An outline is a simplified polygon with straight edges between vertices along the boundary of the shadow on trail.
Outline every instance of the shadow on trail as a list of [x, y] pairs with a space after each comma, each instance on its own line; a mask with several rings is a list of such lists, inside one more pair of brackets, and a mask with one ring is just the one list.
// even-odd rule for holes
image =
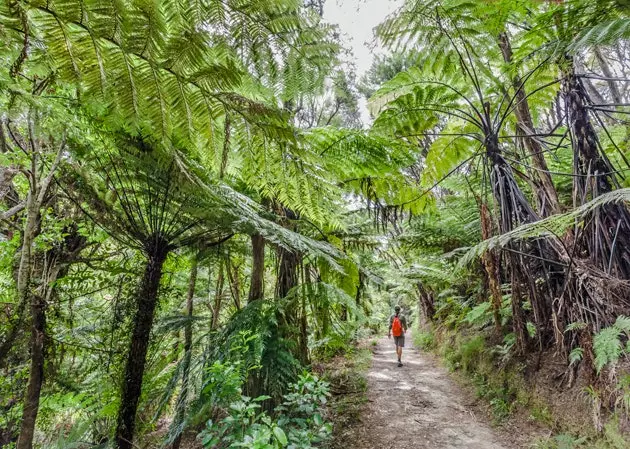
[[348, 441], [348, 447], [356, 449], [512, 449], [517, 446], [502, 445], [494, 431], [466, 405], [467, 396], [450, 378], [447, 372], [430, 357], [410, 347], [411, 335], [408, 335], [402, 359], [404, 366], [398, 368], [393, 340], [381, 339], [376, 348], [368, 375], [368, 394], [369, 402], [363, 415], [361, 425], [352, 441]]

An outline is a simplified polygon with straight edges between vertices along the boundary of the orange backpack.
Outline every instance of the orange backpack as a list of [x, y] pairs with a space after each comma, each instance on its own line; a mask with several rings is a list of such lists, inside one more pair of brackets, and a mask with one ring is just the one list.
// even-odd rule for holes
[[401, 322], [398, 316], [397, 315], [393, 317], [392, 326], [392, 332], [393, 336], [398, 337], [402, 336], [403, 334], [403, 330]]

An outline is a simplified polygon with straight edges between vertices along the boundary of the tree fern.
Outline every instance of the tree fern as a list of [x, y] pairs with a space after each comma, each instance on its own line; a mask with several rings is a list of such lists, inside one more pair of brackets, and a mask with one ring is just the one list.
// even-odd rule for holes
[[584, 220], [591, 213], [606, 204], [630, 202], [630, 189], [620, 189], [602, 195], [579, 207], [567, 213], [554, 215], [533, 223], [525, 224], [507, 233], [490, 238], [470, 249], [460, 261], [462, 265], [469, 263], [473, 259], [478, 257], [486, 251], [493, 248], [502, 248], [516, 241], [546, 237], [558, 237], [574, 225], [576, 221]]

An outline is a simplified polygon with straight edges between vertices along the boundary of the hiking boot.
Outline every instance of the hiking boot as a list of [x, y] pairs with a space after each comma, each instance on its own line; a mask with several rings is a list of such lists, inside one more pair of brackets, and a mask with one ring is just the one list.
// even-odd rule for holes
[[402, 367], [403, 365], [401, 361], [398, 361], [398, 367]]

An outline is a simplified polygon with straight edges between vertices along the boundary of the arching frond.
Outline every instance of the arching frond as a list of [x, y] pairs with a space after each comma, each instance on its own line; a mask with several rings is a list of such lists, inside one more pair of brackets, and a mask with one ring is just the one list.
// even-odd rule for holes
[[460, 260], [459, 265], [464, 266], [480, 256], [487, 251], [496, 248], [504, 248], [515, 242], [531, 239], [557, 238], [562, 235], [569, 229], [586, 218], [598, 209], [608, 204], [621, 203], [630, 203], [630, 189], [624, 188], [600, 195], [589, 202], [569, 212], [550, 216], [536, 222], [525, 224], [507, 233], [493, 237], [482, 242], [470, 249]]

